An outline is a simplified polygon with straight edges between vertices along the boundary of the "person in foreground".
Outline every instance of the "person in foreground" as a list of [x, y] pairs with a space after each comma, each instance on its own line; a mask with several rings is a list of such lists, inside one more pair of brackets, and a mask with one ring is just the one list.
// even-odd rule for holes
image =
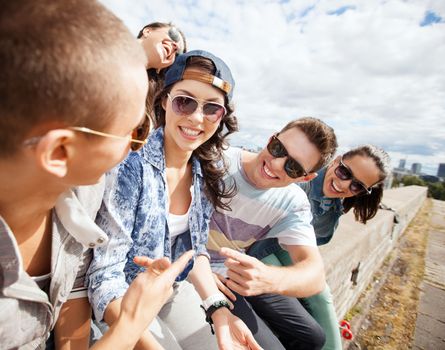
[[[220, 163], [226, 136], [238, 128], [231, 103], [234, 85], [234, 81], [229, 68], [221, 59], [206, 51], [196, 50], [178, 56], [165, 75], [165, 85], [154, 102], [157, 129], [152, 132], [146, 145], [137, 153], [133, 153], [107, 176], [107, 188], [97, 222], [109, 236], [109, 244], [96, 248], [89, 272], [89, 295], [97, 320], [113, 325], [120, 312], [122, 298], [130, 283], [142, 270], [132, 262], [135, 255], [145, 255], [151, 258], [169, 257], [174, 260], [186, 250], [194, 249], [197, 254], [177, 280], [174, 295], [162, 309], [159, 315], [162, 324], [167, 325], [182, 349], [206, 349], [259, 348], [246, 325], [229, 311], [228, 304], [217, 304], [207, 298], [219, 291], [210, 270], [209, 258], [205, 246], [208, 235], [208, 224], [214, 207], [224, 207], [222, 200], [232, 197], [233, 189], [221, 180], [227, 170]], [[152, 328], [148, 329], [138, 344], [138, 348], [150, 349], [161, 344], [169, 349], [179, 348], [162, 337]], [[205, 326], [205, 316], [200, 307], [200, 297], [204, 302], [208, 322], [214, 323], [216, 339]], [[184, 281], [187, 276], [191, 283]]]
[[[147, 83], [145, 71], [146, 58], [140, 46], [120, 20], [95, 0], [72, 0], [48, 1], [19, 0], [2, 2], [0, 14], [0, 204], [0, 348], [38, 349], [53, 348], [53, 338], [57, 349], [83, 349], [88, 347], [90, 308], [85, 294], [80, 291], [91, 256], [91, 247], [103, 244], [107, 239], [105, 234], [93, 221], [100, 205], [104, 187], [101, 176], [125, 157], [130, 149], [134, 150], [143, 145], [150, 126], [144, 112]], [[189, 252], [171, 266], [168, 259], [150, 260], [138, 258], [148, 268], [131, 285], [124, 297], [118, 321], [94, 348], [101, 349], [131, 349], [172, 292], [172, 284], [193, 254]]]
[[[309, 181], [316, 177], [316, 171], [325, 165], [332, 157], [336, 151], [337, 143], [333, 130], [323, 122], [315, 118], [306, 117], [290, 122], [278, 133], [271, 136], [266, 147], [258, 154], [231, 147], [225, 154], [230, 164], [229, 176], [225, 180], [228, 185], [236, 183], [238, 192], [230, 204], [232, 211], [216, 210], [212, 217], [208, 248], [211, 254], [213, 271], [218, 273], [223, 283], [219, 283], [220, 290], [228, 295], [234, 302], [234, 313], [246, 322], [261, 346], [268, 349], [320, 349], [325, 341], [323, 331], [302, 306], [295, 297], [309, 296], [320, 292], [325, 284], [323, 263], [316, 244], [315, 234], [310, 223], [312, 218], [308, 199], [304, 192], [293, 183], [304, 181]], [[267, 266], [257, 259], [243, 254], [244, 250], [256, 241], [275, 236], [292, 257], [292, 267], [283, 267]], [[267, 325], [260, 319], [274, 310], [275, 305], [284, 305], [283, 310], [293, 318], [269, 319]], [[292, 327], [282, 327], [288, 322], [292, 322]]]
[[[388, 154], [383, 150], [372, 145], [364, 145], [355, 148], [338, 157], [328, 166], [320, 171], [317, 178], [310, 182], [297, 184], [307, 193], [310, 202], [313, 216], [312, 223], [314, 227], [318, 245], [327, 244], [333, 236], [340, 217], [352, 209], [356, 220], [364, 224], [376, 215], [383, 195], [383, 183], [390, 172], [390, 162]], [[326, 343], [323, 350], [337, 350], [342, 348], [337, 318], [330, 290], [327, 284], [325, 290], [321, 293], [301, 300], [305, 307], [324, 329], [326, 334]], [[292, 263], [288, 254], [280, 246], [276, 239], [269, 239], [254, 244], [247, 253], [260, 259], [265, 263], [283, 265], [288, 265]]]

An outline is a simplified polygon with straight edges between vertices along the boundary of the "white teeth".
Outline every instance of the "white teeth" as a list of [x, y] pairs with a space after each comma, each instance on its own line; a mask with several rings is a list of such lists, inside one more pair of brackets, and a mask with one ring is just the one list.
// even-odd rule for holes
[[191, 136], [195, 136], [199, 135], [200, 131], [199, 130], [195, 130], [184, 127], [180, 127], [181, 129], [186, 135]]
[[266, 174], [271, 177], [275, 177], [277, 176], [273, 173], [271, 171], [265, 164], [263, 167], [263, 168]]
[[341, 192], [341, 190], [337, 188], [337, 187], [334, 182], [332, 182], [332, 186], [337, 192]]

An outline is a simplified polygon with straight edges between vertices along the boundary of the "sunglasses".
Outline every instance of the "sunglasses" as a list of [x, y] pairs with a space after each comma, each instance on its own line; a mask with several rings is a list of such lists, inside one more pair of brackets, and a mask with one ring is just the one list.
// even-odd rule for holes
[[285, 147], [282, 143], [278, 138], [277, 135], [273, 135], [270, 140], [267, 146], [267, 150], [273, 157], [278, 158], [287, 157], [284, 167], [286, 174], [290, 177], [295, 179], [302, 176], [307, 176], [307, 172], [306, 172], [301, 164], [297, 161], [291, 157], [289, 155]]
[[217, 122], [219, 120], [225, 116], [227, 112], [225, 107], [219, 103], [202, 101], [187, 95], [177, 95], [172, 97], [169, 93], [167, 95], [172, 104], [172, 108], [175, 113], [182, 116], [187, 116], [193, 114], [200, 106], [203, 116], [209, 121], [213, 123]]
[[349, 186], [349, 190], [355, 195], [360, 194], [367, 194], [369, 195], [371, 193], [372, 189], [367, 187], [360, 181], [356, 179], [353, 175], [352, 171], [343, 163], [342, 159], [340, 159], [340, 161], [339, 165], [335, 168], [334, 172], [337, 177], [341, 180], [345, 181], [346, 180], [351, 180], [351, 182]]
[[[147, 139], [150, 129], [150, 119], [146, 114], [142, 123], [138, 125], [135, 129], [134, 128], [130, 137], [130, 148], [132, 151], [136, 151], [140, 149], [147, 143]], [[128, 136], [120, 136], [102, 132], [94, 130], [84, 127], [69, 127], [68, 129], [76, 131], [100, 136], [118, 139], [128, 139]]]

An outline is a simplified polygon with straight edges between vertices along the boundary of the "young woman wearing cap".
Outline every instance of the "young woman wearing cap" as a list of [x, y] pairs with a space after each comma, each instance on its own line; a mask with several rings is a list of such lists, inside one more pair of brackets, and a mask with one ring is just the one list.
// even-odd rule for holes
[[[340, 216], [352, 209], [356, 220], [364, 224], [376, 215], [383, 195], [383, 183], [390, 172], [390, 163], [388, 154], [383, 150], [371, 145], [365, 145], [353, 149], [338, 157], [327, 167], [321, 170], [316, 178], [309, 182], [299, 184], [305, 191], [311, 204], [311, 209], [313, 216], [312, 222], [316, 234], [318, 246], [327, 244], [331, 239], [337, 227]], [[326, 336], [326, 342], [323, 349], [341, 349], [341, 342], [336, 314], [333, 304], [331, 293], [327, 285], [325, 290], [321, 293], [312, 297], [302, 299], [303, 304], [324, 329]], [[254, 244], [247, 253], [261, 259], [264, 263], [288, 265], [291, 261], [286, 251], [281, 248], [276, 240], [270, 239]], [[274, 316], [281, 318], [281, 314]], [[280, 320], [284, 322], [284, 318]]]
[[[133, 262], [134, 257], [140, 255], [156, 258], [165, 256], [174, 261], [187, 250], [193, 249], [196, 255], [177, 280], [174, 295], [161, 310], [159, 317], [162, 323], [167, 324], [182, 349], [186, 349], [243, 348], [259, 348], [245, 324], [231, 313], [226, 300], [216, 300], [213, 295], [219, 295], [217, 286], [213, 279], [205, 246], [207, 241], [209, 220], [214, 207], [223, 206], [221, 198], [230, 198], [233, 194], [233, 188], [226, 188], [222, 179], [226, 170], [220, 160], [226, 137], [238, 128], [231, 104], [234, 83], [230, 70], [222, 60], [205, 51], [192, 51], [178, 57], [166, 73], [164, 89], [159, 93], [154, 103], [157, 129], [150, 134], [147, 145], [139, 152], [132, 154], [107, 177], [107, 190], [96, 222], [109, 234], [109, 244], [97, 249], [89, 271], [89, 296], [97, 319], [112, 324], [119, 314], [121, 298], [129, 283], [144, 269]], [[152, 346], [155, 341], [148, 329], [138, 345], [142, 348]], [[216, 332], [217, 342], [205, 325], [205, 316]], [[206, 317], [199, 306], [200, 302], [196, 290], [204, 302]], [[196, 291], [184, 279], [188, 277]], [[180, 348], [169, 343], [168, 349]]]

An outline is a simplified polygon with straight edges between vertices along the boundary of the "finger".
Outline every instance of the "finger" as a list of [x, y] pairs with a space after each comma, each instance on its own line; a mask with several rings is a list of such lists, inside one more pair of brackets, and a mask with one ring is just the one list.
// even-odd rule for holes
[[224, 263], [224, 264], [228, 269], [228, 271], [232, 271], [235, 272], [239, 275], [244, 277], [245, 278], [249, 278], [250, 275], [249, 274], [247, 271], [248, 269], [252, 269], [252, 267], [247, 267], [232, 259], [226, 259], [226, 260]]
[[184, 269], [189, 261], [193, 256], [195, 251], [191, 250], [185, 253], [181, 256], [174, 262], [171, 265], [168, 269], [163, 272], [163, 276], [164, 275], [173, 282], [176, 278]]
[[153, 261], [153, 262], [147, 270], [149, 270], [157, 275], [159, 275], [166, 270], [171, 266], [171, 262], [170, 261], [167, 257], [162, 257], [164, 258], [157, 259]]
[[138, 265], [142, 267], [146, 267], [147, 268], [153, 263], [153, 259], [150, 258], [145, 256], [137, 256], [133, 258], [133, 262]]
[[220, 249], [219, 253], [224, 256], [228, 258], [230, 258], [239, 262], [243, 265], [250, 267], [254, 265], [251, 264], [254, 264], [257, 259], [255, 258], [239, 252], [230, 248], [224, 247]]
[[[227, 297], [231, 300], [234, 301], [236, 301], [236, 297], [229, 288], [225, 287], [227, 286], [219, 280], [219, 277], [215, 277], [215, 281], [219, 290]], [[233, 304], [229, 303], [231, 304], [231, 309], [233, 309]]]
[[254, 350], [263, 350], [263, 348], [259, 345], [250, 331], [246, 334], [245, 335], [245, 339], [247, 343], [249, 349]]
[[247, 289], [245, 286], [241, 285], [236, 282], [232, 280], [228, 280], [227, 283], [227, 287], [239, 294], [243, 296], [247, 296]]

